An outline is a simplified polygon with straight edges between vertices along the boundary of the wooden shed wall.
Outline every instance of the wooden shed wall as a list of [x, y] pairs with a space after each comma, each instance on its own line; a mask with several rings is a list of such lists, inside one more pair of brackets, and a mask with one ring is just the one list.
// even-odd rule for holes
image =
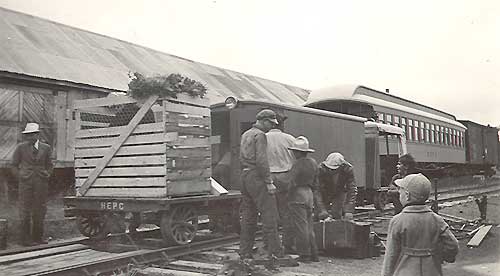
[[73, 139], [69, 139], [74, 132], [71, 110], [72, 102], [76, 99], [82, 99], [100, 97], [106, 96], [106, 93], [100, 92], [85, 91], [74, 89], [57, 88], [44, 85], [36, 86], [16, 84], [8, 82], [0, 81], [0, 167], [4, 167], [8, 166], [11, 160], [16, 144], [22, 141], [22, 132], [27, 122], [36, 122], [40, 124], [41, 132], [41, 139], [53, 147], [53, 158], [56, 167], [73, 167], [73, 162], [72, 145], [67, 143]]

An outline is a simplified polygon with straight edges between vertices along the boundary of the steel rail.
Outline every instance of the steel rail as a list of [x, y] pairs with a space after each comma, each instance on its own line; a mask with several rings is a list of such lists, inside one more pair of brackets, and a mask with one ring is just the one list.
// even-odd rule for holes
[[98, 261], [84, 262], [75, 265], [48, 270], [43, 272], [24, 274], [19, 274], [19, 276], [30, 275], [62, 275], [66, 276], [79, 275], [100, 275], [119, 270], [124, 271], [130, 264], [139, 265], [149, 264], [164, 261], [168, 261], [174, 258], [206, 250], [216, 249], [239, 241], [239, 236], [234, 234], [225, 237], [192, 243], [188, 245], [151, 250], [145, 250], [143, 249], [131, 252], [120, 253], [110, 258], [106, 258]]

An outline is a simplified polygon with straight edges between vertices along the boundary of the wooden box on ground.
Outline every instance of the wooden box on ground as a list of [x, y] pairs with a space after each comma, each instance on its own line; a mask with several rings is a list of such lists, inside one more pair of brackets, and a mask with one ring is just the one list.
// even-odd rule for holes
[[314, 231], [318, 248], [319, 249], [326, 252], [331, 255], [356, 258], [363, 258], [370, 257], [369, 236], [370, 238], [370, 223], [354, 222], [350, 221], [336, 220], [337, 221], [321, 222], [316, 222], [314, 225]]
[[131, 97], [111, 95], [105, 98], [76, 101], [74, 105], [76, 127], [74, 156], [75, 160], [75, 184], [78, 196], [119, 197], [150, 197], [159, 198], [206, 194], [210, 193], [211, 160], [210, 141], [210, 113], [208, 100], [196, 98], [181, 94], [177, 99], [167, 99], [154, 96], [139, 102]]

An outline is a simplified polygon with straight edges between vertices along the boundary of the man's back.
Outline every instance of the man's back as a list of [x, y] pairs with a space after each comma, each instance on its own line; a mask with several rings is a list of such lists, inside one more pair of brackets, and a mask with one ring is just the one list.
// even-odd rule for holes
[[294, 157], [292, 153], [287, 149], [293, 145], [295, 139], [292, 135], [285, 133], [278, 129], [272, 129], [266, 134], [268, 146], [267, 149], [267, 153], [269, 161], [270, 171], [274, 173], [279, 172], [286, 172], [290, 170], [294, 161]]

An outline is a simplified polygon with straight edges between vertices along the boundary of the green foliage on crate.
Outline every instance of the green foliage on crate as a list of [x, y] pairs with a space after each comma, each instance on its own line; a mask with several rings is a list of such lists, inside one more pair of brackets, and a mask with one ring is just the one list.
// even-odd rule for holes
[[167, 76], [163, 75], [148, 77], [136, 72], [134, 73], [128, 73], [131, 80], [128, 85], [129, 89], [127, 95], [137, 99], [140, 98], [145, 98], [151, 95], [157, 95], [161, 97], [168, 97], [177, 98], [178, 93], [186, 93], [191, 96], [203, 98], [207, 92], [207, 88], [201, 83], [179, 74], [171, 74]]

